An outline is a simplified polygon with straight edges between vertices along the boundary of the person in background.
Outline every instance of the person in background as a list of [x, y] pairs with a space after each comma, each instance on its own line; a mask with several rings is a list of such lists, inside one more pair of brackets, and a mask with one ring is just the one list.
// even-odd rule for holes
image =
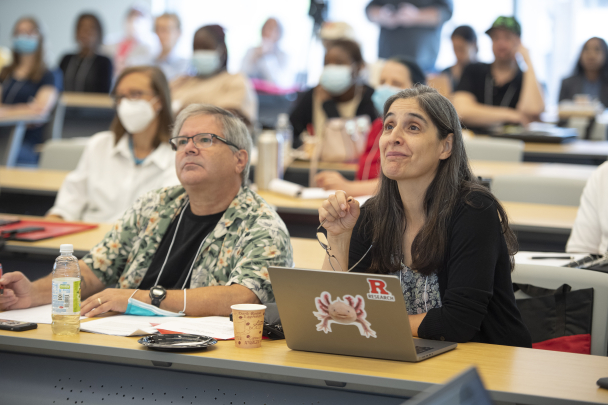
[[94, 135], [89, 140], [75, 170], [68, 174], [58, 193], [55, 203], [48, 213], [49, 217], [59, 218], [69, 221], [80, 221], [109, 223], [117, 220], [144, 193], [157, 188], [179, 184], [173, 165], [174, 155], [169, 144], [170, 128], [173, 122], [168, 85], [163, 73], [157, 67], [143, 66], [126, 68], [117, 79], [112, 95], [115, 101], [116, 115], [111, 125], [111, 129]]
[[453, 92], [457, 88], [464, 69], [471, 63], [477, 62], [477, 54], [478, 50], [476, 33], [471, 27], [467, 25], [456, 27], [451, 36], [453, 50], [456, 57], [456, 64], [443, 70], [441, 73], [449, 78]]
[[319, 37], [326, 52], [333, 41], [338, 40], [349, 40], [354, 42], [358, 42], [357, 41], [354, 30], [351, 25], [345, 22], [339, 21], [327, 21], [323, 23], [319, 31]]
[[153, 51], [151, 46], [148, 42], [148, 33], [151, 27], [149, 13], [144, 9], [137, 6], [132, 6], [127, 12], [124, 23], [124, 28], [125, 34], [123, 39], [116, 43], [105, 47], [105, 53], [112, 55], [114, 66], [114, 75], [118, 76], [125, 67], [151, 64], [153, 60]]
[[175, 54], [175, 47], [181, 35], [181, 22], [177, 14], [171, 13], [165, 13], [155, 18], [154, 31], [158, 37], [161, 47], [161, 53], [154, 59], [153, 64], [161, 69], [165, 75], [168, 81], [170, 81], [182, 75], [186, 74], [189, 68], [189, 61], [185, 58], [180, 57]]
[[282, 88], [287, 88], [293, 85], [293, 79], [288, 69], [289, 65], [288, 55], [279, 48], [279, 42], [283, 34], [283, 28], [279, 21], [275, 18], [268, 18], [264, 24], [261, 31], [262, 40], [261, 45], [248, 50], [242, 62], [241, 72], [249, 78], [262, 80], [270, 83]]
[[384, 131], [380, 140], [381, 162], [380, 186], [377, 194], [360, 207], [358, 202], [342, 191], [338, 191], [323, 202], [319, 210], [319, 220], [327, 232], [328, 252], [323, 264], [323, 270], [348, 271], [387, 274], [397, 276], [401, 283], [413, 336], [422, 338], [458, 342], [475, 342], [524, 347], [532, 347], [530, 334], [523, 322], [514, 297], [511, 275], [514, 265], [513, 256], [517, 250], [517, 239], [509, 227], [507, 214], [497, 199], [477, 179], [471, 171], [464, 146], [459, 117], [449, 100], [427, 85], [401, 91], [388, 99], [384, 107]]
[[112, 80], [112, 64], [109, 58], [98, 53], [103, 39], [103, 30], [99, 18], [93, 14], [87, 13], [83, 13], [77, 18], [75, 38], [79, 48], [78, 53], [65, 55], [60, 62], [60, 68], [63, 73], [63, 91], [78, 92], [110, 93]]
[[588, 94], [591, 100], [597, 99], [606, 107], [608, 107], [608, 45], [604, 39], [597, 37], [592, 37], [585, 44], [578, 59], [573, 75], [563, 80], [561, 86], [559, 97], [559, 101], [568, 100], [573, 100], [575, 95], [580, 94]]
[[299, 135], [311, 125], [315, 134], [321, 134], [326, 121], [331, 118], [351, 118], [367, 114], [373, 122], [378, 116], [371, 97], [374, 91], [370, 86], [359, 82], [359, 74], [364, 64], [360, 49], [357, 43], [349, 40], [334, 40], [330, 44], [325, 56], [324, 66], [319, 85], [301, 95], [290, 115], [290, 119], [294, 132], [294, 148], [300, 147], [301, 143]]
[[566, 247], [566, 252], [573, 253], [586, 253], [604, 255], [608, 250], [608, 212], [606, 209], [608, 202], [608, 163], [604, 163], [596, 169], [588, 180], [582, 194], [576, 218], [569, 238]]
[[379, 48], [378, 54], [379, 58], [388, 59], [396, 55], [403, 55], [415, 60], [425, 73], [433, 70], [439, 50], [441, 29], [444, 23], [451, 18], [453, 11], [453, 0], [372, 0], [366, 7], [367, 18], [372, 22], [380, 25]]
[[194, 33], [192, 63], [196, 76], [181, 76], [170, 83], [173, 101], [173, 109], [176, 113], [191, 104], [199, 103], [216, 105], [235, 113], [242, 118], [246, 118], [246, 124], [250, 124], [256, 121], [258, 105], [257, 96], [250, 81], [241, 74], [231, 74], [227, 72], [228, 54], [223, 27], [217, 25], [208, 25], [200, 28]]
[[[206, 105], [190, 105], [177, 116], [170, 143], [175, 150], [175, 169], [181, 185], [155, 190], [145, 194], [120, 218], [102, 240], [80, 261], [82, 297], [81, 315], [92, 317], [111, 311], [132, 314], [147, 311], [142, 303], [189, 316], [228, 316], [231, 312], [231, 305], [269, 303], [275, 301], [268, 273], [269, 266], [293, 267], [293, 251], [285, 224], [270, 205], [246, 186], [252, 142], [249, 132], [240, 119], [222, 108]], [[51, 274], [32, 282], [21, 272], [15, 271], [3, 275], [0, 281], [4, 287], [4, 294], [0, 296], [0, 310], [26, 308], [51, 303]]]
[[[485, 32], [492, 38], [492, 47], [495, 58], [494, 62], [490, 64], [480, 63], [473, 63], [465, 68], [453, 98], [453, 102], [464, 124], [476, 132], [487, 132], [488, 128], [493, 125], [510, 123], [515, 124], [525, 124], [538, 119], [544, 108], [543, 96], [528, 51], [521, 43], [521, 27], [515, 18], [501, 16], [496, 19], [491, 28]], [[516, 58], [518, 52], [528, 68], [524, 72], [519, 68]]]
[[[27, 115], [48, 115], [56, 104], [61, 81], [60, 77], [49, 70], [44, 61], [44, 37], [36, 20], [30, 17], [26, 17], [18, 20], [13, 29], [12, 63], [4, 68], [0, 73], [0, 81], [2, 85], [2, 95], [0, 107], [0, 117]], [[37, 125], [31, 127], [26, 131], [17, 160], [17, 164], [35, 165], [38, 161], [38, 154], [35, 149], [36, 145], [43, 142], [43, 132], [44, 126]]]
[[[365, 196], [375, 194], [378, 186], [378, 178], [381, 168], [381, 159], [379, 145], [379, 141], [383, 131], [383, 117], [379, 116], [372, 124], [367, 139], [366, 148], [359, 160], [355, 181], [348, 180], [336, 171], [322, 171], [315, 176], [316, 185], [327, 190], [341, 190], [352, 196]], [[372, 97], [376, 109], [380, 114], [384, 109], [384, 104], [389, 98], [403, 89], [412, 88], [416, 84], [426, 84], [424, 73], [414, 60], [403, 57], [394, 57], [385, 62], [380, 75], [380, 85], [376, 88]]]

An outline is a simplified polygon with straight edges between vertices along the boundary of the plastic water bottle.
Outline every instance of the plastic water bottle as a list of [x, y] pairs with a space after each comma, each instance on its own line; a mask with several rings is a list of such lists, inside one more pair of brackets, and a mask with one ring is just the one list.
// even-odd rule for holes
[[60, 255], [55, 262], [52, 274], [52, 333], [58, 335], [75, 335], [79, 333], [80, 329], [80, 323], [81, 291], [80, 287], [81, 279], [81, 275], [78, 260], [73, 254], [73, 245], [69, 244], [62, 244], [60, 247]]
[[283, 178], [283, 139], [277, 135], [274, 131], [267, 130], [262, 132], [258, 138], [258, 161], [255, 168], [255, 182], [259, 190], [267, 190], [271, 180], [278, 178]]
[[283, 141], [283, 154], [284, 164], [288, 164], [290, 159], [293, 142], [293, 129], [290, 123], [288, 114], [282, 113], [278, 115], [276, 127], [277, 137], [282, 137]]

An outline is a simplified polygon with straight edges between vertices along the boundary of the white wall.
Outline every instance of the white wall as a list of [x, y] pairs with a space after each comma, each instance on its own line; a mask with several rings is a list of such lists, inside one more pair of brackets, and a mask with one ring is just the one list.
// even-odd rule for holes
[[[59, 62], [59, 58], [66, 52], [73, 50], [76, 46], [74, 39], [75, 22], [78, 15], [83, 12], [92, 12], [100, 18], [107, 37], [119, 35], [122, 31], [124, 17], [127, 9], [133, 3], [127, 0], [0, 0], [0, 45], [10, 46], [14, 23], [22, 16], [33, 16], [42, 24], [45, 34], [47, 63], [52, 67], [56, 66]], [[137, 3], [150, 9], [153, 0], [139, 0]]]

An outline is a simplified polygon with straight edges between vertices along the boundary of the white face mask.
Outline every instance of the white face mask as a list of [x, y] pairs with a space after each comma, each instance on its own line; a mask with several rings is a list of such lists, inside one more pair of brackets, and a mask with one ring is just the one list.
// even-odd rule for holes
[[149, 101], [141, 99], [139, 100], [131, 100], [124, 97], [117, 108], [117, 114], [121, 123], [128, 133], [132, 134], [140, 132], [147, 128], [157, 115], [157, 114], [152, 105], [152, 104], [156, 98]]
[[320, 85], [332, 95], [336, 96], [343, 94], [350, 88], [353, 82], [352, 71], [352, 67], [344, 65], [330, 65], [325, 66], [321, 75], [320, 81]]
[[192, 57], [192, 63], [198, 75], [205, 76], [210, 75], [214, 73], [219, 69], [220, 65], [220, 56], [218, 51], [208, 50], [194, 50]]

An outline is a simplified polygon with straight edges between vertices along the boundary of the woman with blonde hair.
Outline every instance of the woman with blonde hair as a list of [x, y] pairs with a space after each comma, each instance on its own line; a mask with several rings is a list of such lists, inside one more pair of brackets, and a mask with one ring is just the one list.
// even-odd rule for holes
[[93, 135], [88, 143], [76, 169], [67, 176], [48, 215], [68, 220], [80, 220], [94, 222], [114, 222], [130, 207], [141, 194], [161, 187], [179, 184], [174, 167], [174, 154], [168, 142], [173, 121], [170, 96], [167, 81], [161, 70], [155, 67], [142, 66], [124, 69], [117, 79], [112, 95], [115, 101], [116, 115], [109, 130]]

